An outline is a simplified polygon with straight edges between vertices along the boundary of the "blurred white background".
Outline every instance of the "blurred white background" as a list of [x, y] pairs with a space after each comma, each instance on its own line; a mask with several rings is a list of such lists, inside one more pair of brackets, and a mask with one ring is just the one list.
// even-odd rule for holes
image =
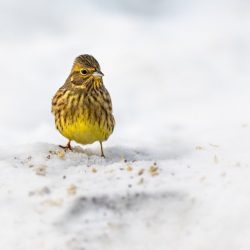
[[55, 129], [53, 118], [50, 112], [51, 99], [55, 92], [64, 82], [70, 70], [74, 58], [80, 54], [86, 53], [94, 55], [100, 63], [105, 76], [104, 82], [112, 97], [117, 126], [112, 139], [108, 143], [122, 143], [134, 141], [139, 144], [143, 142], [155, 143], [170, 140], [174, 132], [175, 138], [188, 136], [206, 140], [212, 139], [213, 134], [206, 138], [206, 131], [214, 129], [214, 136], [222, 136], [225, 131], [249, 122], [250, 36], [250, 2], [246, 0], [224, 0], [214, 1], [178, 0], [134, 1], [130, 0], [58, 1], [0, 0], [0, 35], [1, 39], [0, 54], [1, 83], [0, 102], [0, 130], [1, 144], [11, 144], [44, 141], [58, 144], [66, 141]]

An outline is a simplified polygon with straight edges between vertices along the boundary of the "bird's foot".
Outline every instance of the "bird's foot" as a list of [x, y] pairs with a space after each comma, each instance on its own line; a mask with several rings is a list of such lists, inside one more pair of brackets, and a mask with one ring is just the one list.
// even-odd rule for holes
[[73, 150], [70, 143], [72, 141], [69, 141], [66, 146], [59, 145], [59, 147], [65, 150], [65, 151], [68, 150], [72, 151]]
[[104, 158], [105, 158], [104, 152], [103, 149], [102, 142], [100, 140], [101, 153], [101, 157]]

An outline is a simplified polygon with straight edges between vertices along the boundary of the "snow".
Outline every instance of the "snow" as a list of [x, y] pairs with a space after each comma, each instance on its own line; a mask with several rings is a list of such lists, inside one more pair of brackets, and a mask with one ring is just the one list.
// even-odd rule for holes
[[249, 245], [247, 238], [249, 227], [249, 182], [250, 172], [248, 162], [228, 161], [226, 149], [222, 146], [210, 144], [194, 147], [186, 154], [158, 159], [156, 155], [151, 155], [142, 149], [137, 150], [128, 148], [111, 147], [106, 149], [106, 159], [97, 156], [98, 152], [74, 147], [74, 151], [65, 153], [55, 145], [40, 143], [11, 147], [1, 149], [1, 211], [0, 218], [4, 226], [1, 230], [1, 249], [108, 249], [153, 249], [166, 249], [166, 245], [172, 249], [213, 249], [247, 249]]
[[[249, 41], [250, 5], [247, 1], [231, 0], [209, 1], [155, 1], [154, 6], [148, 1], [104, 1], [100, 0], [71, 3], [64, 1], [1, 1], [0, 15], [3, 20], [0, 24], [1, 31], [0, 66], [2, 71], [0, 98], [0, 167], [1, 171], [0, 180], [0, 249], [7, 250], [19, 249], [70, 250], [124, 249], [139, 250], [156, 249], [225, 250], [249, 250], [250, 209], [250, 154], [249, 86], [250, 45]], [[116, 124], [115, 132], [104, 145], [106, 159], [101, 158], [98, 143], [84, 146], [74, 144], [73, 152], [65, 152], [57, 146], [67, 141], [56, 131], [50, 109], [51, 98], [66, 78], [74, 58], [81, 53], [93, 54], [98, 60], [105, 75], [104, 82], [112, 97]]]

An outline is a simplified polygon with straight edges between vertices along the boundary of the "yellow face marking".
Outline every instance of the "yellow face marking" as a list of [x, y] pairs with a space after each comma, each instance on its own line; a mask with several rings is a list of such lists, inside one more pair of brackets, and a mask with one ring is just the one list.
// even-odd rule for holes
[[82, 64], [77, 63], [73, 65], [71, 72], [79, 72], [79, 74], [82, 69], [86, 69], [88, 73], [92, 73], [91, 74], [95, 71], [95, 68], [91, 67], [87, 67], [89, 68], [83, 66]]

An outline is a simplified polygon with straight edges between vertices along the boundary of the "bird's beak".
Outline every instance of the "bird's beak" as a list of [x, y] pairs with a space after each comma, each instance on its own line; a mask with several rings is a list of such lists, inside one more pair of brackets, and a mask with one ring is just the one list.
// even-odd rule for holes
[[92, 75], [95, 77], [103, 77], [104, 75], [101, 71], [97, 70], [99, 71], [95, 71]]

